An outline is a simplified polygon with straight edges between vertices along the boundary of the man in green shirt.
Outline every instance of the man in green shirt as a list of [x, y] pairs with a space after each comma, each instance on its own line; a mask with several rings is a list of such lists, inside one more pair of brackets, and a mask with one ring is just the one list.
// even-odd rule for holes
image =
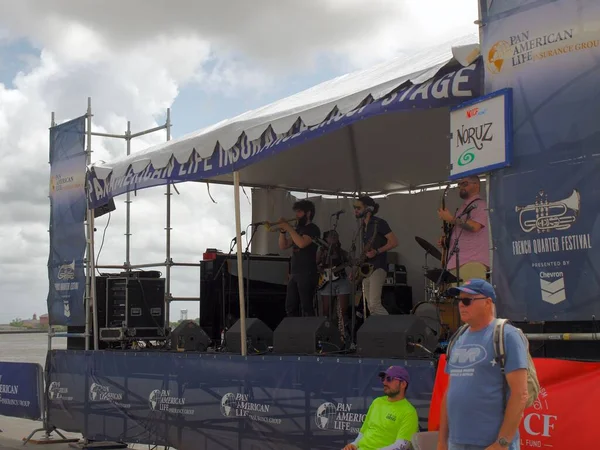
[[356, 439], [351, 443], [345, 446], [343, 450], [412, 450], [411, 440], [413, 435], [419, 431], [418, 416], [414, 407], [405, 397], [405, 393], [410, 381], [409, 373], [405, 368], [398, 366], [391, 366], [384, 372], [378, 373], [383, 383], [384, 396], [374, 399], [370, 406], [364, 422]]

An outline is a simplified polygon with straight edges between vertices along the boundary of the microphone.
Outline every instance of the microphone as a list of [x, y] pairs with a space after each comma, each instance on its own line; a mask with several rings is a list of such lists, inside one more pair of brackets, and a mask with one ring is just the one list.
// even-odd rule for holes
[[335, 216], [339, 217], [340, 215], [345, 213], [345, 210], [343, 209], [340, 210], [332, 214], [331, 215], [331, 216]]
[[[240, 235], [241, 236], [243, 236], [247, 233], [244, 231], [242, 231]], [[237, 240], [237, 236], [233, 238], [232, 241], [232, 242], [236, 242]]]

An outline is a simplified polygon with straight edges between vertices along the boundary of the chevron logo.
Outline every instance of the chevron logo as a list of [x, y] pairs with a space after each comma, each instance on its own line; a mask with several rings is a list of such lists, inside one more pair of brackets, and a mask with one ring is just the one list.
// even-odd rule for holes
[[540, 280], [542, 299], [545, 302], [555, 305], [562, 302], [566, 300], [566, 292], [565, 287], [564, 276], [562, 272], [558, 272], [552, 275], [560, 276], [559, 278], [553, 281], [549, 281], [544, 279], [544, 275], [550, 275], [543, 272], [540, 275]]

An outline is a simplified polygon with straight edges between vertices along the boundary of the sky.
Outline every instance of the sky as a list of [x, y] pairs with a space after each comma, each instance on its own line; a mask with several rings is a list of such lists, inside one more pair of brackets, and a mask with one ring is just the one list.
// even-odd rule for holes
[[[85, 114], [88, 96], [92, 98], [93, 131], [123, 135], [129, 119], [133, 133], [165, 123], [166, 108], [171, 108], [174, 138], [280, 99], [337, 76], [476, 32], [477, 0], [270, 0], [231, 0], [227, 2], [196, 0], [164, 0], [93, 1], [89, 0], [55, 0], [51, 2], [0, 0], [0, 181], [0, 237], [3, 249], [0, 253], [0, 323], [47, 313], [49, 235], [49, 198], [48, 131], [52, 111], [59, 123]], [[232, 187], [197, 183], [179, 184], [172, 200], [172, 258], [177, 262], [199, 262], [206, 247], [228, 250], [231, 237], [235, 235]], [[165, 205], [164, 186], [139, 192], [132, 199], [132, 263], [165, 262]], [[96, 256], [99, 264], [122, 264], [125, 260], [125, 196], [115, 198], [117, 211], [96, 220]], [[199, 268], [172, 268], [172, 294], [177, 297], [199, 296]], [[92, 142], [93, 161], [107, 161], [126, 152], [124, 140], [95, 137]], [[163, 131], [132, 140], [132, 153], [167, 139]], [[198, 303], [173, 302], [170, 316], [179, 319], [180, 309], [188, 309], [190, 318], [198, 316]], [[242, 193], [242, 227], [251, 222], [250, 188]]]

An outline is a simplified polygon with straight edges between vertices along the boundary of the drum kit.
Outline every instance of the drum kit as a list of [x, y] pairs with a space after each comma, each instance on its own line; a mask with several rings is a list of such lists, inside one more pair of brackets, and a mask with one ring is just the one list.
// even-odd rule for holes
[[431, 268], [427, 265], [429, 256], [441, 262], [442, 258], [442, 254], [440, 250], [423, 238], [416, 236], [415, 240], [425, 251], [425, 263], [423, 267], [425, 282], [425, 299], [414, 307], [413, 314], [421, 316], [431, 326], [439, 327], [442, 338], [445, 333], [452, 333], [457, 326], [460, 319], [457, 317], [456, 310], [451, 300], [446, 297], [445, 293], [452, 285], [457, 283], [458, 279], [450, 272], [441, 268]]

